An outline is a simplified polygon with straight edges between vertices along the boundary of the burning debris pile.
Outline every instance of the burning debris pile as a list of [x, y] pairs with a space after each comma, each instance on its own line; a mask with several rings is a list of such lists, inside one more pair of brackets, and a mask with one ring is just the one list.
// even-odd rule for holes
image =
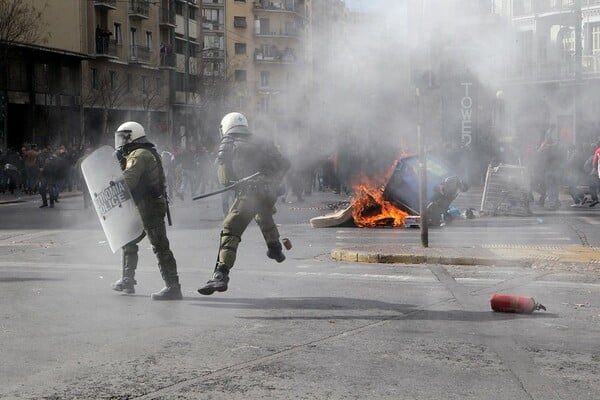
[[398, 208], [389, 201], [384, 198], [385, 189], [388, 181], [394, 171], [396, 165], [393, 165], [385, 174], [381, 179], [374, 178], [372, 179], [363, 176], [353, 187], [355, 197], [351, 203], [352, 215], [355, 224], [359, 227], [365, 227], [369, 228], [386, 226], [399, 227], [403, 227], [405, 219], [408, 215], [408, 213]]
[[[332, 214], [316, 217], [310, 220], [312, 226], [316, 228], [343, 226], [354, 226], [370, 228], [381, 227], [398, 227], [414, 226], [419, 219], [418, 215], [419, 205], [419, 188], [417, 168], [417, 156], [408, 156], [400, 159], [384, 173], [375, 177], [362, 177], [353, 186], [354, 196], [350, 204]], [[432, 225], [440, 225], [450, 204], [457, 196], [460, 191], [467, 191], [467, 186], [457, 176], [440, 162], [428, 156], [427, 165], [428, 215], [428, 223]]]

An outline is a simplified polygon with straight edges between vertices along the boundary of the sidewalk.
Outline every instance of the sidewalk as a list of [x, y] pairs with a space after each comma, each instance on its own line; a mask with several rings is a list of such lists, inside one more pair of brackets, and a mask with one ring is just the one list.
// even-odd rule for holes
[[582, 266], [600, 270], [600, 249], [595, 247], [571, 246], [506, 246], [502, 245], [492, 246], [464, 247], [434, 247], [424, 248], [420, 246], [392, 245], [383, 246], [373, 245], [358, 245], [351, 248], [336, 248], [331, 251], [332, 258], [338, 261], [373, 263], [427, 264], [464, 265], [515, 266], [529, 266], [541, 263], [549, 265], [565, 265]]
[[[39, 194], [31, 195], [20, 193], [11, 194], [9, 193], [2, 193], [0, 196], [0, 205], [5, 204], [20, 203], [39, 200], [41, 202], [41, 198]], [[81, 191], [72, 191], [70, 192], [61, 192], [59, 198], [66, 198], [79, 196], [83, 195]]]

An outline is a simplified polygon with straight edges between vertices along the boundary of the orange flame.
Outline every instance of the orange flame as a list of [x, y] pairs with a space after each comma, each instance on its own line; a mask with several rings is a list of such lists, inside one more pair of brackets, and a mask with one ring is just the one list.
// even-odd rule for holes
[[369, 179], [368, 177], [363, 176], [353, 186], [355, 197], [352, 203], [352, 216], [357, 226], [362, 227], [373, 227], [384, 226], [403, 227], [404, 221], [408, 214], [384, 199], [383, 194], [386, 185], [396, 166], [395, 164], [385, 172], [383, 177]]

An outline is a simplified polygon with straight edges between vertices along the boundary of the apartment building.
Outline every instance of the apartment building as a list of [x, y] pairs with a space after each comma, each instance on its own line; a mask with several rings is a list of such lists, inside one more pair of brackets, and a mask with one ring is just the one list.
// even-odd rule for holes
[[254, 129], [263, 131], [267, 135], [274, 135], [279, 131], [295, 132], [306, 131], [305, 121], [308, 108], [307, 91], [310, 90], [308, 83], [311, 75], [309, 57], [311, 6], [311, 0], [287, 0], [265, 1], [227, 0], [225, 10], [225, 47], [227, 58], [225, 75], [228, 85], [228, 107], [248, 114]]
[[8, 46], [6, 68], [1, 82], [6, 94], [5, 146], [17, 147], [24, 142], [35, 142], [39, 144], [54, 144], [111, 143], [113, 130], [124, 120], [135, 120], [144, 124], [151, 138], [162, 145], [175, 146], [186, 146], [199, 140], [198, 116], [202, 103], [200, 92], [202, 31], [199, 26], [200, 4], [195, 0], [68, 0], [43, 3], [32, 0], [26, 0], [41, 12], [39, 25], [42, 35], [35, 43], [13, 43]]
[[[17, 11], [20, 15], [7, 15], [3, 17], [14, 25], [10, 27], [13, 32], [19, 32], [18, 37], [7, 35], [7, 29], [3, 34], [2, 59], [0, 63], [0, 110], [0, 148], [20, 149], [22, 142], [35, 142], [43, 144], [55, 139], [65, 143], [76, 142], [80, 138], [82, 115], [81, 70], [81, 62], [89, 57], [85, 41], [85, 35], [80, 28], [86, 16], [85, 3], [75, 0], [68, 0], [57, 2], [43, 10], [39, 7], [40, 3], [32, 0], [23, 2]], [[29, 42], [21, 42], [17, 39], [25, 37]], [[41, 12], [41, 19], [36, 15]]]
[[84, 111], [83, 129], [87, 138], [95, 142], [107, 142], [119, 124], [127, 120], [136, 120], [143, 124], [152, 139], [164, 143], [168, 134], [169, 88], [167, 71], [161, 68], [161, 41], [165, 35], [159, 23], [161, 14], [164, 10], [158, 3], [147, 0], [130, 0], [126, 1], [108, 0], [87, 1], [87, 14], [84, 20], [87, 53], [90, 57], [82, 63], [82, 99]]
[[518, 43], [513, 52], [503, 90], [506, 113], [505, 120], [505, 129], [513, 135], [529, 137], [530, 146], [536, 146], [548, 133], [568, 143], [596, 141], [600, 135], [600, 120], [596, 114], [600, 104], [600, 0], [515, 0], [509, 4], [504, 4], [505, 13], [515, 30], [515, 43]]

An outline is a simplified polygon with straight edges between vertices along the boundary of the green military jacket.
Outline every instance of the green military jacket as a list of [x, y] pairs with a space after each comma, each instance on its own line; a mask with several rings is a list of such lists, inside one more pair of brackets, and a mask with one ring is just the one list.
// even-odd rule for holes
[[126, 157], [125, 169], [123, 173], [125, 181], [132, 193], [135, 202], [139, 204], [140, 201], [147, 201], [153, 199], [159, 198], [165, 193], [162, 187], [164, 180], [162, 175], [162, 170], [158, 164], [159, 160], [157, 160], [152, 151], [146, 148], [136, 148], [129, 153]]

